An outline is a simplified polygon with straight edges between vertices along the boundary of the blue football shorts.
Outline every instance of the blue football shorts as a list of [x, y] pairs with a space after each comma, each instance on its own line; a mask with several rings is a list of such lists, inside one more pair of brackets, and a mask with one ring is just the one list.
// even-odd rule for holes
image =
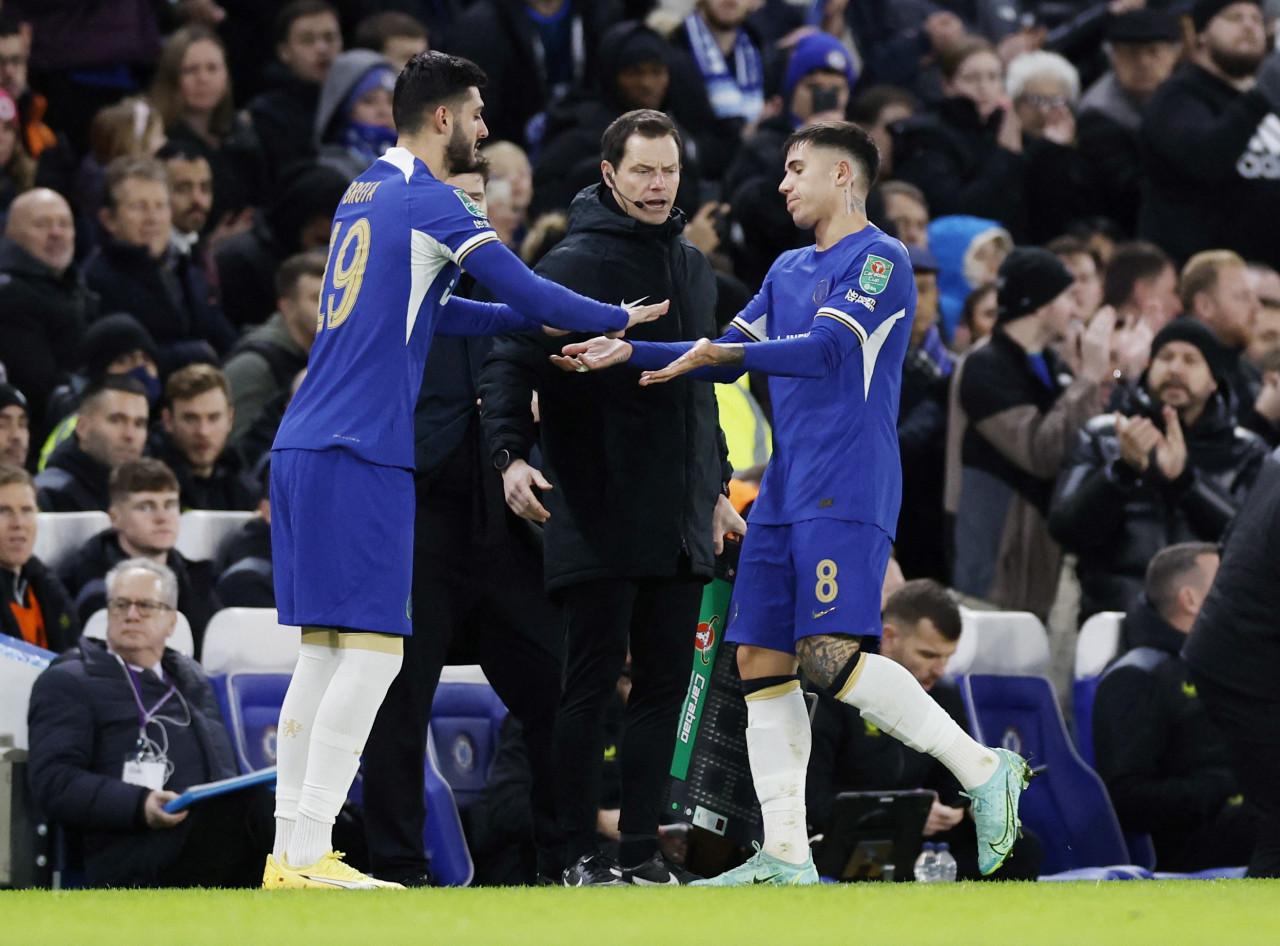
[[751, 524], [745, 536], [729, 612], [726, 640], [794, 654], [796, 641], [802, 637], [830, 634], [879, 637], [881, 633], [881, 592], [892, 544], [891, 536], [872, 524], [832, 519], [813, 519], [786, 525]]
[[273, 450], [271, 465], [271, 534], [275, 593], [280, 624], [410, 635], [415, 495], [413, 471], [368, 463], [343, 448], [318, 451], [291, 449]]

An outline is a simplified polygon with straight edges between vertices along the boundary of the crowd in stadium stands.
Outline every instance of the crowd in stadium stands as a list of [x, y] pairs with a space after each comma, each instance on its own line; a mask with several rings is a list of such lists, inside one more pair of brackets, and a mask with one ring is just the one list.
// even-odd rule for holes
[[[475, 187], [502, 239], [532, 267], [566, 234], [569, 201], [600, 182], [601, 133], [617, 116], [640, 107], [667, 112], [684, 142], [674, 246], [697, 257], [697, 290], [651, 288], [655, 299], [686, 290], [713, 337], [754, 294], [777, 254], [813, 241], [792, 223], [779, 187], [785, 137], [814, 122], [849, 118], [866, 128], [881, 149], [881, 179], [867, 203], [872, 222], [907, 243], [919, 290], [898, 415], [905, 493], [891, 575], [935, 579], [971, 598], [1048, 618], [1069, 552], [1082, 589], [1079, 617], [1125, 610], [1123, 658], [1099, 689], [1098, 764], [1125, 829], [1152, 832], [1163, 867], [1189, 869], [1248, 861], [1251, 836], [1279, 837], [1273, 805], [1261, 816], [1240, 793], [1209, 717], [1183, 702], [1196, 693], [1178, 651], [1218, 568], [1217, 548], [1280, 441], [1280, 60], [1273, 52], [1276, 5], [1255, 0], [643, 0], [107, 0], [80, 10], [39, 0], [4, 0], [0, 7], [0, 509], [0, 632], [70, 656], [43, 677], [32, 700], [32, 784], [52, 815], [88, 832], [90, 870], [100, 883], [188, 883], [210, 831], [240, 838], [257, 854], [261, 825], [232, 810], [195, 832], [159, 810], [152, 793], [101, 794], [93, 779], [117, 780], [89, 751], [82, 717], [101, 700], [132, 713], [103, 683], [105, 650], [79, 631], [108, 602], [107, 640], [119, 652], [123, 625], [147, 618], [108, 583], [151, 585], [190, 623], [198, 661], [205, 624], [222, 606], [272, 607], [268, 470], [273, 434], [304, 373], [314, 337], [332, 215], [350, 181], [396, 142], [391, 96], [399, 67], [427, 47], [468, 57], [485, 69], [486, 175]], [[532, 368], [514, 385], [475, 386], [483, 351], [458, 343], [430, 363], [419, 416], [462, 425], [420, 478], [418, 526], [475, 546], [466, 555], [420, 543], [419, 554], [479, 578], [502, 507], [502, 468], [566, 448], [555, 432], [556, 371]], [[715, 391], [734, 479], [726, 493], [744, 511], [769, 457], [769, 386], [757, 377]], [[171, 753], [203, 780], [236, 770], [198, 663], [164, 657], [193, 727]], [[595, 598], [542, 600], [535, 544], [530, 582], [503, 588], [516, 610], [552, 628], [547, 688], [560, 678], [559, 609], [584, 615], [568, 664], [587, 659]], [[106, 511], [112, 525], [50, 567], [33, 556], [36, 504], [41, 512]], [[253, 515], [211, 561], [189, 561], [176, 548], [182, 510], [243, 510]], [[477, 391], [521, 408], [541, 393], [553, 426], [504, 439], [478, 423]], [[814, 784], [838, 784], [855, 751], [838, 743], [852, 723], [819, 706]], [[955, 648], [948, 622], [914, 613], [884, 644], [921, 679], [908, 646], [922, 632], [945, 653]], [[638, 481], [630, 459], [605, 473], [612, 500], [678, 503], [680, 486]], [[452, 643], [455, 658], [478, 631], [462, 617], [414, 666], [433, 683]], [[535, 766], [548, 765], [552, 711], [521, 716]], [[599, 280], [586, 242], [554, 278]], [[159, 839], [172, 828], [189, 842], [116, 849], [121, 830]], [[490, 361], [509, 362], [556, 346], [506, 339]], [[668, 431], [640, 425], [618, 449], [657, 450]], [[254, 881], [230, 852], [208, 883]], [[594, 667], [602, 701], [622, 668]], [[716, 489], [722, 473], [708, 453], [696, 471]], [[627, 542], [621, 525], [582, 543]], [[711, 565], [698, 559], [684, 577], [699, 587]], [[494, 872], [533, 882], [535, 863]], [[602, 409], [626, 394], [602, 378]], [[649, 713], [643, 674], [630, 711]], [[1276, 849], [1253, 870], [1280, 876]], [[934, 692], [961, 719], [959, 701], [941, 685]], [[601, 429], [631, 421], [602, 412]], [[632, 578], [654, 571], [638, 554]]]

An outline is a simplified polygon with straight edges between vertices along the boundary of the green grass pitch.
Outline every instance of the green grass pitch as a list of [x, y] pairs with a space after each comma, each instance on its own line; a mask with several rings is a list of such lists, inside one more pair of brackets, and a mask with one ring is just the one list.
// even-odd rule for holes
[[323, 946], [388, 946], [403, 943], [443, 946], [567, 944], [586, 946], [744, 946], [748, 944], [839, 946], [910, 944], [1013, 946], [1048, 944], [1140, 946], [1280, 944], [1280, 881], [1229, 880], [1086, 883], [911, 885], [856, 884], [805, 888], [671, 889], [432, 889], [401, 892], [245, 891], [0, 891], [0, 942], [8, 946], [152, 946]]

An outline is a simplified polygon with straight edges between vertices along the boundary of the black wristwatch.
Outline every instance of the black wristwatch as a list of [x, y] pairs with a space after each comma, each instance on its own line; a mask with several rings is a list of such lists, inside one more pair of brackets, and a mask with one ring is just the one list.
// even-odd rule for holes
[[501, 473], [516, 459], [512, 454], [510, 450], [504, 448], [498, 450], [493, 453], [492, 458], [494, 467]]

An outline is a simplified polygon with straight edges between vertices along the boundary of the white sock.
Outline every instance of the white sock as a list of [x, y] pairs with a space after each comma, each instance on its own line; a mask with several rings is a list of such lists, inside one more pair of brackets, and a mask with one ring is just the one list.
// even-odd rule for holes
[[286, 858], [292, 867], [312, 865], [332, 848], [332, 827], [358, 770], [360, 757], [382, 700], [398, 672], [402, 661], [401, 654], [354, 648], [338, 650], [338, 664], [316, 712], [308, 752], [305, 775], [296, 806], [297, 820], [286, 850]]
[[[327, 644], [304, 642], [282, 706], [277, 732], [276, 829], [272, 854], [279, 862], [287, 849], [297, 815], [297, 805], [307, 767], [308, 749], [318, 706], [338, 665], [338, 648]], [[319, 639], [331, 636], [336, 644], [336, 636], [309, 628], [305, 631], [308, 637]]]
[[796, 865], [809, 859], [805, 798], [805, 780], [812, 738], [811, 727], [806, 704], [798, 680], [746, 695], [748, 718], [746, 736], [753, 781], [763, 814], [764, 832], [763, 852]]
[[862, 716], [882, 731], [918, 751], [934, 756], [954, 774], [966, 790], [975, 788], [986, 782], [998, 767], [999, 759], [996, 753], [973, 740], [920, 685], [908, 670], [894, 661], [876, 654], [862, 654], [860, 664], [836, 698], [859, 709]]

